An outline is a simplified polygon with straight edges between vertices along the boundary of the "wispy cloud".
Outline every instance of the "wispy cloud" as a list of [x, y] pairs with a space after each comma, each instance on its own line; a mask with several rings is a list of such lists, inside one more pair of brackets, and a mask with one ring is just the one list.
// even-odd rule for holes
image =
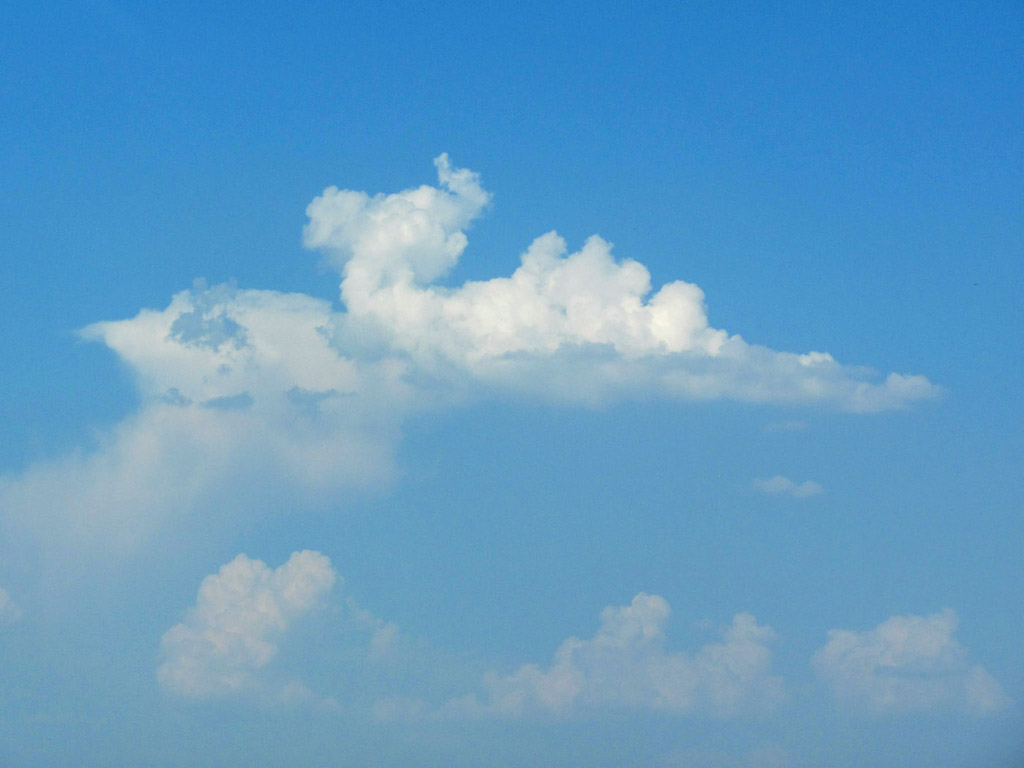
[[847, 706], [877, 713], [921, 711], [955, 707], [977, 715], [989, 714], [1006, 708], [1011, 703], [1001, 686], [981, 665], [967, 663], [968, 651], [953, 638], [958, 622], [956, 613], [948, 608], [930, 616], [894, 616], [868, 631], [829, 630], [827, 644], [815, 654], [812, 663], [817, 674], [830, 688], [838, 700]]
[[13, 623], [19, 620], [22, 616], [22, 612], [20, 607], [15, 602], [4, 588], [0, 587], [0, 625]]
[[520, 267], [511, 275], [449, 289], [430, 285], [460, 257], [468, 242], [463, 230], [491, 201], [474, 172], [452, 169], [446, 154], [436, 159], [440, 184], [377, 197], [331, 187], [309, 205], [306, 246], [322, 250], [342, 274], [341, 294], [350, 318], [378, 329], [389, 352], [406, 354], [427, 370], [460, 372], [481, 383], [575, 401], [614, 398], [646, 392], [689, 399], [731, 398], [759, 402], [825, 403], [855, 412], [893, 409], [937, 393], [924, 377], [892, 374], [880, 381], [867, 370], [842, 366], [826, 353], [793, 354], [750, 345], [737, 335], [709, 326], [702, 289], [693, 284], [675, 280], [652, 293], [649, 271], [639, 261], [614, 259], [611, 244], [595, 235], [578, 251], [570, 253], [566, 242], [553, 231], [536, 239], [522, 256]]
[[766, 494], [790, 496], [796, 498], [806, 498], [824, 493], [824, 488], [817, 482], [808, 480], [801, 483], [796, 482], [782, 475], [776, 475], [770, 478], [755, 479], [753, 483], [754, 487]]

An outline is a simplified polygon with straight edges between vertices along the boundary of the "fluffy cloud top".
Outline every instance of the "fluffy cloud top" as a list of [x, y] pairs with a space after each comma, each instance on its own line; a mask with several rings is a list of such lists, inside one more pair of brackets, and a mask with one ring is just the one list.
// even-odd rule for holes
[[816, 672], [843, 704], [877, 713], [921, 711], [953, 706], [977, 715], [992, 713], [1008, 707], [1010, 701], [999, 684], [981, 665], [970, 665], [967, 661], [967, 651], [952, 637], [959, 621], [954, 611], [948, 608], [931, 616], [894, 616], [869, 631], [829, 630], [827, 644], [815, 654], [812, 664]]
[[786, 698], [782, 680], [769, 672], [771, 653], [768, 644], [775, 638], [774, 632], [745, 613], [736, 615], [720, 642], [705, 645], [694, 655], [665, 651], [664, 625], [670, 614], [669, 603], [659, 596], [640, 593], [626, 606], [604, 608], [598, 630], [592, 639], [569, 638], [561, 644], [547, 668], [527, 663], [509, 676], [491, 672], [483, 678], [484, 693], [449, 702], [445, 710], [452, 715], [509, 717], [541, 713], [563, 715], [579, 710], [608, 707], [655, 710], [676, 713], [707, 713], [725, 717], [744, 710], [772, 709]]
[[323, 250], [342, 273], [341, 295], [350, 316], [379, 330], [393, 353], [407, 354], [430, 371], [448, 365], [478, 381], [570, 399], [589, 400], [647, 392], [693, 399], [726, 397], [761, 402], [822, 402], [857, 411], [884, 410], [936, 395], [936, 390], [924, 377], [893, 374], [876, 383], [868, 370], [845, 368], [825, 353], [792, 354], [749, 345], [740, 337], [709, 326], [702, 289], [678, 280], [653, 293], [648, 270], [635, 260], [615, 260], [609, 243], [595, 235], [573, 254], [555, 231], [537, 238], [522, 256], [521, 266], [509, 277], [469, 282], [454, 290], [429, 284], [453, 265], [466, 246], [465, 228], [491, 200], [475, 173], [452, 170], [446, 154], [436, 160], [441, 185], [376, 196], [330, 188], [307, 207], [306, 246]]
[[[157, 678], [165, 689], [181, 695], [202, 698], [259, 689], [257, 673], [273, 659], [278, 649], [277, 644], [290, 625], [313, 609], [319, 599], [330, 590], [338, 578], [328, 558], [316, 551], [294, 552], [284, 565], [272, 570], [264, 563], [241, 554], [202, 581], [195, 606], [188, 611], [185, 621], [174, 626], [164, 634], [161, 643], [164, 660], [157, 670]], [[295, 684], [285, 687], [285, 693], [294, 693]]]
[[824, 488], [818, 483], [810, 480], [798, 483], [782, 475], [777, 475], [770, 478], [754, 480], [754, 487], [763, 492], [770, 495], [785, 495], [797, 498], [806, 498], [824, 493]]
[[378, 194], [372, 197], [366, 193], [329, 187], [309, 205], [306, 212], [310, 220], [303, 233], [307, 247], [324, 249], [330, 253], [336, 266], [343, 267], [356, 283], [366, 281], [365, 285], [432, 281], [446, 273], [457, 261], [468, 243], [463, 231], [492, 198], [480, 185], [478, 175], [466, 169], [453, 170], [447, 155], [443, 154], [434, 160], [441, 188], [423, 186], [393, 194]]

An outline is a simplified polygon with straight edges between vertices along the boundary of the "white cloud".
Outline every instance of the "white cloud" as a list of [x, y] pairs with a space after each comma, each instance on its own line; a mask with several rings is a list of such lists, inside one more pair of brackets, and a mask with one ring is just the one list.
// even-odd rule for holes
[[306, 212], [310, 220], [303, 233], [307, 247], [327, 250], [337, 268], [343, 267], [354, 282], [367, 281], [378, 285], [409, 282], [430, 282], [443, 275], [456, 263], [468, 242], [463, 231], [490, 201], [490, 195], [481, 188], [478, 175], [465, 169], [453, 170], [445, 153], [434, 160], [441, 187], [424, 186], [392, 194], [378, 194], [372, 197], [366, 193], [329, 187], [309, 205]]
[[440, 184], [376, 196], [331, 187], [310, 204], [304, 240], [343, 273], [340, 290], [345, 312], [307, 295], [200, 285], [174, 296], [165, 310], [143, 310], [131, 319], [91, 324], [80, 333], [113, 349], [133, 374], [143, 402], [138, 411], [100, 437], [97, 449], [38, 463], [19, 475], [0, 478], [0, 506], [7, 529], [49, 546], [64, 544], [52, 561], [62, 563], [113, 547], [132, 548], [170, 520], [213, 508], [218, 515], [248, 514], [274, 506], [334, 502], [341, 491], [381, 483], [393, 475], [393, 453], [403, 422], [415, 411], [448, 407], [499, 392], [578, 404], [654, 396], [699, 400], [727, 398], [758, 402], [821, 404], [857, 412], [901, 407], [938, 392], [924, 377], [894, 374], [881, 379], [868, 370], [843, 366], [826, 354], [775, 352], [710, 326], [699, 286], [675, 281], [652, 293], [648, 270], [637, 261], [614, 259], [610, 244], [595, 235], [573, 254], [555, 232], [541, 236], [523, 253], [521, 265], [512, 275], [450, 288], [431, 284], [455, 264], [468, 244], [464, 230], [490, 203], [476, 173], [452, 167], [443, 155], [436, 162]]
[[869, 631], [829, 630], [827, 644], [813, 656], [812, 664], [817, 674], [830, 688], [839, 701], [848, 706], [877, 713], [923, 711], [952, 706], [980, 716], [1009, 707], [1010, 701], [999, 684], [982, 666], [968, 664], [966, 650], [952, 637], [959, 622], [954, 611], [948, 608], [931, 616], [894, 616]]
[[664, 625], [671, 611], [663, 597], [640, 593], [626, 606], [604, 608], [596, 635], [587, 641], [572, 637], [563, 642], [546, 668], [527, 663], [509, 676], [490, 671], [482, 681], [484, 693], [450, 701], [441, 712], [447, 716], [510, 717], [542, 713], [566, 715], [575, 711], [598, 708], [646, 709], [674, 713], [707, 713], [725, 717], [742, 711], [771, 710], [786, 699], [782, 678], [770, 674], [771, 652], [768, 645], [775, 637], [774, 632], [745, 613], [736, 615], [720, 642], [708, 644], [693, 655], [665, 651]]
[[[82, 331], [87, 338], [102, 340], [128, 362], [143, 400], [141, 410], [101, 437], [98, 449], [36, 464], [20, 475], [0, 479], [0, 504], [11, 527], [52, 544], [57, 539], [78, 558], [90, 547], [129, 548], [153, 534], [168, 518], [212, 507], [217, 515], [333, 499], [344, 489], [371, 486], [387, 480], [392, 472], [392, 451], [413, 395], [403, 363], [395, 360], [351, 360], [333, 344], [335, 316], [327, 303], [300, 295], [218, 288], [179, 293], [164, 311], [145, 310], [131, 320], [95, 324]], [[418, 393], [421, 408], [429, 404], [429, 396]]]
[[20, 608], [10, 596], [8, 592], [0, 586], [0, 625], [13, 623], [19, 620], [22, 616], [22, 612]]
[[753, 484], [755, 488], [769, 495], [785, 495], [797, 498], [806, 498], [824, 493], [824, 488], [818, 483], [810, 480], [799, 483], [781, 475], [776, 475], [770, 478], [754, 480]]
[[884, 410], [936, 395], [936, 390], [924, 377], [893, 374], [877, 383], [869, 370], [840, 366], [828, 353], [792, 354], [749, 345], [738, 336], [709, 326], [702, 290], [696, 285], [676, 280], [653, 293], [647, 268], [633, 259], [615, 260], [609, 243], [594, 235], [574, 254], [554, 231], [536, 239], [522, 256], [522, 264], [511, 277], [469, 282], [454, 290], [429, 284], [453, 265], [466, 247], [465, 227], [484, 210], [490, 199], [473, 172], [452, 170], [445, 154], [436, 160], [441, 185], [373, 197], [332, 187], [307, 207], [306, 246], [323, 250], [342, 273], [341, 295], [350, 317], [379, 329], [391, 352], [410, 356], [420, 367], [433, 372], [454, 369], [481, 383], [568, 400], [589, 401], [648, 393], [690, 399], [732, 398], [760, 402], [828, 403], [854, 412]]
[[[188, 611], [185, 620], [167, 631], [160, 642], [164, 660], [157, 670], [157, 679], [165, 689], [183, 696], [201, 698], [262, 690], [259, 672], [271, 662], [278, 650], [278, 643], [291, 624], [312, 610], [339, 578], [326, 557], [316, 551], [294, 552], [284, 565], [272, 570], [264, 563], [241, 554], [202, 581], [195, 606]], [[301, 683], [291, 682], [282, 687], [280, 699], [291, 702], [311, 696]]]

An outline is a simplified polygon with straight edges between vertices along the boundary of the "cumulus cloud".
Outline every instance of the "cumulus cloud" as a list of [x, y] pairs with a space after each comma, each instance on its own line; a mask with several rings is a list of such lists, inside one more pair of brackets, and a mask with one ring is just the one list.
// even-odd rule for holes
[[[311, 611], [339, 578], [327, 558], [316, 551], [294, 552], [286, 563], [273, 570], [260, 560], [253, 560], [242, 554], [202, 581], [195, 606], [188, 610], [185, 620], [166, 631], [161, 640], [162, 662], [157, 671], [158, 682], [167, 690], [186, 697], [205, 698], [262, 690], [259, 672], [270, 663], [278, 651], [278, 643], [292, 624]], [[301, 683], [290, 682], [281, 689], [281, 699], [288, 701], [310, 698], [311, 694]]]
[[693, 399], [731, 398], [760, 402], [820, 402], [855, 411], [882, 411], [935, 395], [936, 390], [924, 377], [892, 374], [879, 382], [870, 371], [842, 366], [826, 353], [795, 354], [749, 345], [741, 337], [709, 326], [702, 289], [693, 284], [675, 280], [652, 293], [649, 271], [634, 259], [615, 260], [610, 243], [595, 235], [574, 253], [555, 231], [537, 238], [521, 257], [521, 265], [511, 276], [467, 283], [455, 289], [430, 284], [454, 264], [467, 245], [464, 229], [491, 201], [477, 175], [465, 170], [453, 171], [446, 155], [437, 158], [440, 185], [373, 197], [331, 187], [308, 206], [305, 245], [322, 250], [342, 273], [341, 295], [350, 317], [380, 330], [391, 351], [403, 353], [427, 370], [454, 369], [480, 382], [572, 400], [595, 400], [646, 393]]
[[993, 713], [1010, 706], [1009, 699], [997, 681], [981, 666], [967, 662], [968, 652], [953, 638], [958, 622], [957, 613], [948, 608], [930, 616], [894, 616], [869, 631], [829, 630], [827, 644], [813, 656], [812, 665], [819, 678], [827, 684], [840, 702], [853, 708], [879, 713], [922, 711], [953, 707], [978, 715]]
[[798, 483], [782, 475], [776, 475], [770, 478], [762, 479], [755, 479], [753, 484], [755, 488], [769, 495], [784, 495], [796, 498], [806, 498], [824, 493], [824, 488], [818, 483], [810, 480]]
[[489, 672], [482, 681], [483, 692], [448, 702], [443, 711], [447, 716], [506, 717], [541, 714], [566, 715], [583, 710], [602, 708], [644, 709], [680, 714], [699, 713], [727, 716], [743, 711], [771, 710], [786, 699], [782, 678], [770, 674], [771, 652], [768, 646], [776, 638], [773, 631], [745, 613], [736, 615], [719, 642], [706, 645], [693, 655], [665, 650], [664, 626], [671, 612], [668, 603], [659, 596], [640, 593], [626, 606], [604, 608], [597, 633], [587, 641], [572, 637], [564, 641], [547, 667], [526, 663], [511, 675]]
[[356, 284], [366, 279], [368, 285], [432, 281], [446, 273], [455, 264], [467, 245], [464, 230], [490, 201], [490, 194], [482, 189], [478, 175], [466, 169], [453, 170], [446, 153], [435, 159], [440, 187], [423, 186], [393, 194], [378, 194], [372, 197], [366, 193], [329, 187], [309, 205], [306, 212], [310, 220], [303, 233], [307, 246], [327, 250], [336, 266], [343, 267]]
[[4, 588], [0, 587], [0, 625], [9, 624], [18, 621], [22, 615], [22, 611]]
[[378, 484], [393, 475], [393, 451], [403, 423], [412, 412], [449, 407], [499, 393], [578, 404], [651, 396], [698, 400], [729, 398], [755, 402], [817, 404], [853, 411], [881, 411], [935, 396], [937, 389], [923, 377], [893, 373], [883, 378], [866, 369], [841, 365], [828, 354], [777, 352], [710, 326], [702, 290], [679, 280], [653, 290], [648, 270], [636, 260], [614, 258], [610, 243], [594, 235], [575, 252], [553, 231], [534, 240], [512, 275], [450, 288], [436, 284], [467, 249], [466, 230], [492, 200], [475, 172], [453, 168], [445, 154], [436, 160], [439, 185], [374, 195], [331, 187], [311, 202], [303, 239], [341, 273], [342, 312], [329, 302], [305, 295], [199, 284], [174, 296], [164, 310], [143, 309], [134, 318], [90, 324], [80, 334], [113, 350], [133, 374], [141, 397], [140, 409], [100, 437], [98, 448], [33, 465], [21, 474], [0, 478], [0, 505], [7, 528], [47, 542], [62, 538], [67, 556], [83, 556], [89, 545], [133, 547], [168, 520], [215, 507], [220, 515], [265, 509], [287, 498], [290, 506], [334, 500], [341, 490]]

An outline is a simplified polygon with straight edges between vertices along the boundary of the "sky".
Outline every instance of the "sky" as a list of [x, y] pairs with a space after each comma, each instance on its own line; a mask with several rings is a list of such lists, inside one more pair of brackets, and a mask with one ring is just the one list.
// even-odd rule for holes
[[1024, 304], [1024, 11], [1018, 3], [647, 3], [298, 3], [159, 5], [104, 0], [12, 3], [0, 7], [0, 361], [0, 764], [16, 766], [312, 766], [632, 768], [1017, 768], [1024, 763], [1024, 405]]

